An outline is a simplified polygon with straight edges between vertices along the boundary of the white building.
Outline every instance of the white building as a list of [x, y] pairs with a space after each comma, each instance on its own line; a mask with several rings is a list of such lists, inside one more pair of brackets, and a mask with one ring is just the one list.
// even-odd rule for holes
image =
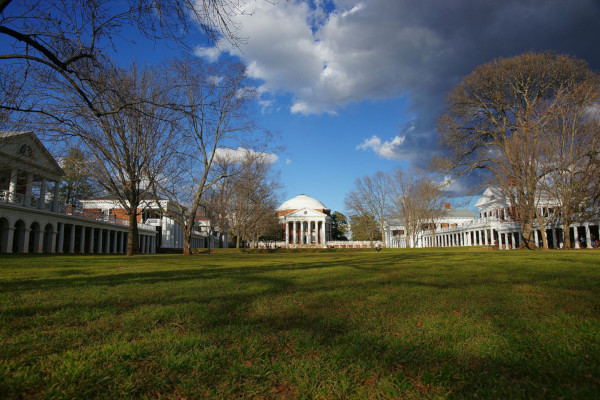
[[[59, 203], [59, 186], [64, 173], [56, 161], [32, 132], [0, 132], [0, 253], [124, 253], [126, 249], [128, 230], [128, 221], [71, 207]], [[156, 231], [154, 226], [138, 223], [140, 251], [144, 253], [153, 253], [156, 248]]]
[[[144, 200], [142, 200], [138, 209], [138, 221], [156, 228], [156, 241], [158, 249], [167, 250], [182, 249], [184, 240], [183, 226], [172, 217], [181, 213], [180, 208], [172, 201], [165, 199], [157, 199], [151, 196], [147, 196]], [[125, 217], [124, 211], [120, 201], [113, 196], [106, 196], [97, 198], [81, 200], [82, 208], [95, 212], [99, 212], [108, 217], [110, 216]], [[190, 241], [190, 248], [198, 248], [213, 247], [219, 247], [219, 237], [211, 232], [209, 219], [197, 217]]]
[[[500, 189], [489, 186], [475, 204], [479, 213], [478, 217], [467, 210], [446, 210], [446, 214], [440, 218], [435, 230], [425, 229], [419, 232], [415, 244], [406, 236], [404, 228], [399, 224], [391, 222], [386, 230], [385, 239], [389, 247], [444, 247], [467, 246], [490, 246], [502, 249], [515, 249], [521, 245], [521, 225], [508, 197], [504, 195]], [[591, 246], [592, 241], [599, 238], [599, 221], [576, 222], [570, 226], [572, 243], [572, 247], [579, 248], [585, 244]], [[546, 226], [546, 234], [550, 248], [560, 248], [564, 245], [563, 240], [563, 227], [558, 219]], [[542, 199], [538, 212], [542, 215], [550, 218], [558, 209], [556, 203], [548, 199]], [[536, 223], [534, 227], [534, 241], [541, 247], [541, 233]]]
[[283, 203], [276, 209], [280, 224], [283, 226], [285, 247], [291, 248], [308, 246], [317, 247], [326, 247], [327, 242], [331, 239], [331, 210], [326, 207], [323, 203], [305, 194], [301, 194]]

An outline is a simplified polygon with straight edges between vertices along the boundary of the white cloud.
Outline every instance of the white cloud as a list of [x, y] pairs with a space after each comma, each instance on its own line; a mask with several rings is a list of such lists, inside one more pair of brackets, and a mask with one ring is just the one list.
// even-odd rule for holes
[[218, 48], [214, 47], [198, 47], [194, 49], [194, 54], [199, 57], [202, 57], [206, 59], [210, 62], [216, 62], [219, 58], [221, 54], [221, 52]]
[[285, 164], [288, 165], [290, 165], [292, 162], [292, 160], [288, 158], [285, 160]]
[[226, 148], [217, 148], [215, 154], [215, 158], [218, 160], [230, 162], [241, 162], [255, 157], [258, 161], [269, 164], [273, 164], [280, 158], [274, 153], [266, 153], [256, 152], [250, 149], [245, 149], [241, 147], [236, 149]]
[[390, 141], [383, 141], [377, 136], [375, 135], [370, 138], [365, 140], [355, 148], [358, 150], [372, 150], [381, 158], [393, 160], [401, 160], [405, 158], [402, 151], [402, 146], [405, 141], [405, 136], [396, 136]]
[[[292, 113], [311, 114], [334, 113], [338, 107], [367, 98], [375, 99], [400, 95], [410, 81], [423, 72], [421, 67], [415, 67], [413, 71], [400, 71], [394, 59], [402, 56], [413, 61], [416, 47], [430, 47], [432, 53], [440, 43], [430, 30], [408, 27], [398, 30], [396, 18], [386, 12], [388, 2], [378, 0], [367, 3], [345, 2], [336, 1], [336, 11], [327, 14], [319, 0], [314, 8], [301, 1], [284, 1], [273, 4], [269, 2], [253, 2], [245, 5], [241, 11], [246, 15], [238, 18], [241, 28], [240, 37], [248, 37], [248, 43], [239, 48], [233, 48], [225, 41], [218, 44], [220, 48], [240, 57], [246, 63], [249, 76], [263, 82], [260, 90], [264, 93], [293, 93], [293, 102], [290, 108]], [[214, 59], [216, 54], [204, 48], [195, 51], [198, 55]]]

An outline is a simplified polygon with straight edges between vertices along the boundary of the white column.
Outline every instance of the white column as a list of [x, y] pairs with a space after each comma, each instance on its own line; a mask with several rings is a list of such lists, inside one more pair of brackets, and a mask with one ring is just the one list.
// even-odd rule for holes
[[26, 207], [31, 207], [31, 203], [32, 189], [33, 174], [29, 173], [27, 174], [26, 189], [25, 196], [23, 205]]
[[81, 226], [81, 231], [79, 249], [79, 253], [84, 253], [85, 251], [86, 231], [85, 233], [86, 228], [85, 226]]
[[59, 253], [63, 253], [64, 241], [64, 223], [60, 223], [59, 232], [58, 230], [58, 235], [57, 252]]
[[43, 229], [40, 225], [40, 229], [36, 232], [34, 232], [34, 241], [33, 252], [36, 253], [43, 253], [43, 248], [45, 236], [45, 229]]
[[321, 242], [322, 244], [326, 244], [327, 240], [326, 235], [326, 220], [322, 220], [324, 221], [321, 221]]
[[591, 234], [589, 226], [589, 224], [584, 224], [585, 229], [586, 239], [587, 248], [592, 248], [591, 243]]
[[285, 224], [285, 228], [286, 246], [287, 248], [290, 242], [289, 233], [289, 221], [286, 221]]
[[7, 229], [6, 245], [5, 249], [6, 249], [5, 253], [12, 253], [13, 244], [14, 238], [14, 232], [15, 228], [10, 226]]
[[28, 245], [31, 232], [31, 230], [30, 229], [26, 227], [24, 230], [24, 233], [22, 243], [19, 240], [19, 249], [21, 249], [23, 253], [27, 253], [29, 252]]
[[54, 212], [58, 212], [59, 210], [59, 190], [60, 186], [58, 181], [56, 181], [54, 187], [53, 200], [52, 207], [52, 211]]
[[95, 228], [91, 227], [90, 231], [89, 246], [89, 253], [94, 253], [95, 247]]
[[45, 201], [47, 189], [47, 183], [46, 178], [43, 178], [41, 182], [40, 191], [40, 198], [38, 204], [38, 208], [41, 209], [45, 209]]
[[502, 234], [500, 233], [498, 233], [498, 246], [499, 250], [503, 250], [502, 238]]
[[496, 244], [495, 239], [494, 231], [493, 228], [490, 228], [490, 232], [491, 238], [490, 237], [491, 242], [491, 245], [494, 246]]
[[534, 243], [535, 247], [539, 247], [538, 245], [539, 241], [538, 236], [538, 230], [536, 229], [534, 229]]
[[515, 241], [515, 237], [514, 232], [510, 232], [511, 241], [512, 249], [514, 250], [516, 247]]
[[58, 231], [55, 231], [53, 227], [51, 234], [50, 243], [50, 253], [55, 253], [56, 251], [57, 239]]
[[297, 223], [296, 221], [292, 221], [292, 227], [293, 233], [292, 231], [293, 240], [293, 244], [296, 244], [297, 242]]
[[487, 245], [488, 244], [487, 229], [484, 229], [483, 232], [483, 245]]
[[578, 249], [580, 248], [579, 236], [578, 227], [579, 226], [574, 226], [573, 230], [574, 230], [575, 248]]
[[103, 253], [103, 230], [104, 229], [100, 228], [98, 234], [97, 242], [98, 240], [97, 247], [97, 252], [101, 254]]
[[[8, 202], [12, 203], [15, 201], [16, 191], [17, 186], [18, 170], [16, 169], [12, 169], [11, 172], [9, 188], [9, 197]], [[11, 245], [11, 252], [12, 250], [12, 243]]]
[[304, 225], [304, 221], [301, 221], [300, 224], [300, 244], [304, 244], [305, 236]]
[[76, 228], [75, 224], [72, 224], [71, 227], [70, 231], [69, 246], [69, 253], [74, 253], [75, 249], [75, 234]]

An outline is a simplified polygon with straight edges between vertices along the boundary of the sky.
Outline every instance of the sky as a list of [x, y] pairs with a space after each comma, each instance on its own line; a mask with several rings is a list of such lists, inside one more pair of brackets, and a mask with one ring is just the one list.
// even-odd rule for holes
[[[344, 197], [351, 189], [356, 178], [372, 174], [378, 170], [391, 171], [396, 168], [425, 167], [437, 150], [436, 118], [443, 112], [445, 94], [464, 77], [480, 65], [496, 58], [513, 56], [528, 51], [554, 51], [585, 59], [594, 70], [600, 69], [600, 0], [420, 0], [279, 0], [273, 1], [247, 0], [236, 20], [239, 36], [246, 39], [244, 44], [234, 48], [225, 40], [212, 47], [202, 38], [198, 38], [194, 53], [211, 63], [222, 57], [232, 57], [244, 63], [260, 94], [256, 118], [259, 125], [277, 134], [275, 145], [286, 146], [273, 165], [280, 170], [284, 191], [282, 201], [302, 193], [314, 197], [333, 210], [344, 211]], [[160, 59], [164, 50], [159, 46], [144, 54], [145, 58]]]

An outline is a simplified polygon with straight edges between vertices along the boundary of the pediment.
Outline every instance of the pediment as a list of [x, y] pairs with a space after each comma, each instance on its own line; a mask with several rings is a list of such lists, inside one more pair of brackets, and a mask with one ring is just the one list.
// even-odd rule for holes
[[46, 148], [32, 132], [0, 132], [0, 162], [10, 168], [15, 168], [27, 171], [50, 179], [57, 180], [65, 174], [54, 158]]
[[286, 215], [282, 218], [288, 219], [321, 218], [327, 217], [326, 213], [319, 212], [315, 210], [307, 208], [303, 208], [303, 209], [296, 210], [293, 212]]
[[506, 197], [499, 188], [493, 187], [488, 187], [477, 201], [475, 204], [475, 207], [482, 208], [489, 204], [496, 203], [507, 203]]

